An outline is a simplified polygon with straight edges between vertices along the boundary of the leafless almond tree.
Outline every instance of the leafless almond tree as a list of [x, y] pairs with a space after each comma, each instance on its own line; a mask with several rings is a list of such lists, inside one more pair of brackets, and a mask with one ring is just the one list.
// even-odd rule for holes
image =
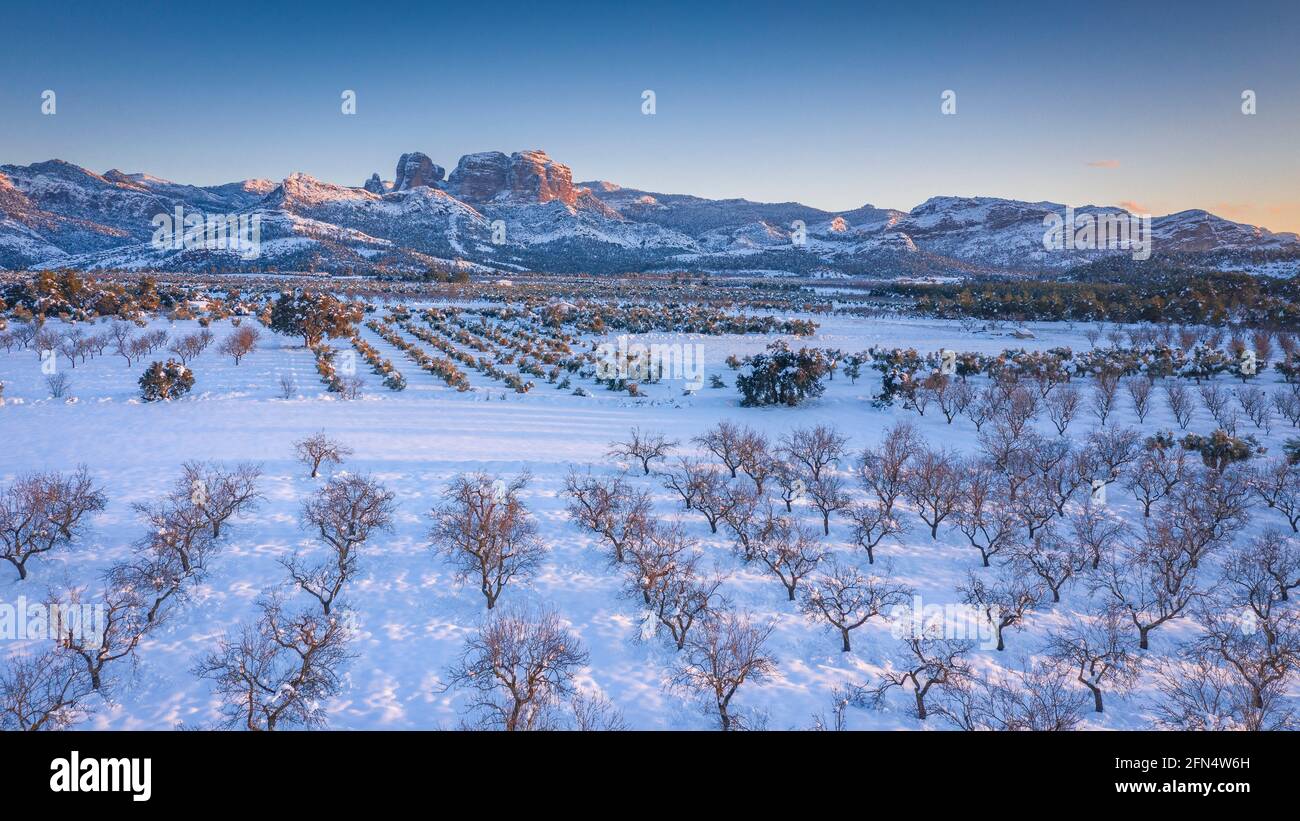
[[930, 529], [932, 539], [937, 539], [938, 526], [954, 512], [961, 498], [963, 465], [955, 454], [945, 450], [922, 447], [913, 457], [907, 471], [904, 493], [908, 500], [916, 506], [918, 514]]
[[612, 551], [614, 563], [623, 563], [627, 549], [643, 540], [652, 520], [652, 506], [649, 494], [645, 491], [633, 488], [620, 476], [601, 479], [571, 468], [565, 479], [565, 492], [570, 500], [566, 509], [571, 520], [579, 526], [600, 536]]
[[800, 599], [800, 610], [812, 621], [824, 621], [840, 635], [843, 653], [852, 651], [850, 639], [851, 632], [867, 623], [869, 619], [885, 614], [892, 607], [907, 604], [915, 593], [910, 587], [892, 581], [888, 567], [882, 575], [865, 576], [853, 564], [836, 562], [833, 558], [823, 563], [823, 570], [806, 588]]
[[1095, 713], [1103, 713], [1103, 689], [1126, 694], [1139, 680], [1140, 658], [1131, 637], [1125, 630], [1123, 614], [1114, 608], [1108, 608], [1099, 614], [1084, 617], [1049, 635], [1048, 656], [1060, 669], [1067, 670], [1092, 693]]
[[984, 463], [970, 463], [963, 479], [963, 489], [954, 516], [955, 525], [965, 535], [972, 546], [978, 550], [984, 567], [990, 567], [990, 560], [1016, 544], [1020, 521], [1013, 506], [1009, 502], [1009, 493], [1004, 478], [992, 467]]
[[322, 563], [310, 565], [297, 552], [291, 557], [282, 561], [294, 583], [320, 603], [326, 616], [331, 615], [331, 608], [346, 582], [356, 574], [358, 567], [358, 550], [375, 532], [391, 530], [395, 495], [374, 479], [359, 474], [333, 478], [302, 506], [301, 526], [317, 535], [332, 551], [332, 555]]
[[902, 648], [889, 663], [875, 687], [859, 694], [858, 700], [868, 700], [877, 707], [882, 707], [888, 694], [894, 688], [910, 690], [913, 700], [916, 718], [923, 721], [928, 717], [927, 699], [933, 692], [946, 690], [972, 674], [966, 658], [973, 646], [969, 641], [943, 638], [927, 632], [920, 635], [912, 635], [902, 638]]
[[819, 479], [815, 479], [807, 486], [807, 497], [810, 503], [821, 515], [824, 535], [829, 535], [829, 524], [832, 514], [848, 508], [852, 500], [844, 486], [843, 479], [837, 474], [826, 471]]
[[[99, 691], [104, 685], [104, 669], [109, 663], [124, 659], [134, 660], [136, 651], [145, 634], [152, 626], [145, 618], [144, 600], [137, 591], [131, 588], [118, 588], [110, 585], [105, 591], [99, 604], [103, 622], [91, 626], [83, 616], [78, 624], [64, 624], [56, 641], [60, 650], [76, 658], [84, 667], [93, 689]], [[65, 601], [49, 600], [48, 607], [50, 612], [61, 612], [57, 608], [83, 609], [83, 605], [95, 607], [97, 602], [85, 602], [81, 588], [73, 588]]]
[[1095, 376], [1092, 391], [1089, 397], [1091, 409], [1099, 424], [1105, 426], [1108, 418], [1113, 409], [1120, 382], [1119, 374], [1112, 370], [1101, 370]]
[[691, 555], [677, 562], [672, 571], [656, 589], [651, 606], [658, 625], [666, 629], [677, 650], [683, 650], [693, 627], [727, 605], [719, 590], [725, 578], [720, 575], [705, 576], [699, 568], [699, 556]]
[[1135, 543], [1123, 542], [1104, 555], [1099, 566], [1088, 580], [1092, 591], [1108, 594], [1114, 607], [1124, 614], [1138, 631], [1140, 649], [1148, 650], [1150, 633], [1161, 626], [1186, 614], [1191, 605], [1204, 595], [1198, 587], [1196, 569], [1186, 552], [1172, 535], [1168, 522], [1148, 522], [1141, 537]]
[[644, 432], [633, 426], [629, 440], [622, 442], [613, 442], [607, 454], [614, 458], [634, 460], [642, 466], [644, 475], [650, 475], [652, 462], [663, 459], [680, 444], [676, 441], [667, 439], [662, 433]]
[[874, 564], [875, 550], [886, 538], [903, 534], [906, 530], [903, 524], [891, 514], [886, 512], [884, 506], [878, 500], [870, 499], [850, 505], [848, 514], [853, 523], [851, 534], [853, 542], [863, 549], [867, 554], [869, 564]]
[[779, 450], [786, 460], [799, 466], [805, 475], [813, 481], [819, 480], [826, 469], [836, 464], [844, 457], [848, 438], [829, 425], [818, 425], [811, 428], [797, 428], [783, 435], [779, 442]]
[[813, 572], [822, 558], [826, 555], [826, 549], [814, 533], [786, 517], [778, 517], [771, 528], [754, 544], [753, 556], [777, 577], [787, 592], [789, 601], [794, 601], [798, 583]]
[[229, 470], [217, 464], [192, 461], [182, 465], [182, 475], [173, 494], [174, 499], [188, 498], [211, 526], [213, 539], [220, 539], [222, 527], [231, 517], [256, 510], [258, 504], [264, 497], [256, 488], [261, 475], [261, 466], [249, 463], [242, 463]]
[[574, 676], [586, 665], [589, 657], [579, 640], [563, 625], [556, 613], [547, 609], [515, 607], [490, 615], [477, 632], [468, 639], [459, 660], [449, 671], [446, 689], [464, 689], [470, 692], [470, 708], [466, 723], [471, 728], [517, 731], [554, 729], [557, 724], [556, 708], [565, 699], [575, 694]]
[[231, 357], [236, 365], [246, 356], [254, 352], [261, 338], [260, 332], [254, 327], [250, 325], [241, 325], [222, 341], [218, 349], [220, 354]]
[[27, 563], [34, 556], [46, 553], [59, 547], [71, 546], [85, 534], [88, 516], [106, 508], [107, 497], [95, 486], [84, 466], [66, 477], [54, 472], [21, 475], [0, 492], [0, 556], [15, 566], [20, 580], [26, 579], [28, 574]]
[[1157, 665], [1154, 678], [1157, 696], [1151, 700], [1155, 724], [1158, 728], [1189, 731], [1268, 731], [1297, 729], [1297, 720], [1285, 692], [1276, 686], [1269, 687], [1260, 693], [1264, 707], [1254, 707], [1255, 694], [1237, 671], [1226, 663], [1219, 663], [1209, 654], [1195, 653], [1186, 658], [1165, 661]]
[[30, 655], [12, 656], [0, 667], [0, 730], [33, 731], [66, 729], [85, 719], [90, 713], [87, 703], [95, 692], [83, 666], [67, 654], [51, 646]]
[[684, 456], [678, 458], [675, 467], [660, 474], [664, 488], [673, 491], [680, 497], [686, 510], [694, 509], [701, 495], [703, 486], [716, 471], [710, 466], [694, 458]]
[[1124, 380], [1125, 387], [1132, 401], [1134, 409], [1140, 423], [1144, 421], [1150, 410], [1151, 396], [1154, 384], [1151, 378], [1146, 375], [1137, 375]]
[[1186, 430], [1195, 412], [1194, 402], [1190, 392], [1186, 386], [1174, 380], [1165, 380], [1163, 387], [1168, 405], [1180, 428]]
[[348, 648], [349, 633], [342, 619], [310, 610], [295, 614], [285, 612], [281, 602], [272, 597], [259, 601], [260, 614], [256, 621], [221, 639], [216, 650], [202, 659], [193, 670], [198, 677], [212, 680], [222, 705], [222, 727], [272, 731], [281, 728], [317, 728], [326, 726], [325, 701], [342, 690], [344, 665], [353, 657]]
[[1011, 565], [1001, 565], [990, 580], [968, 571], [966, 582], [957, 588], [964, 603], [976, 609], [993, 629], [997, 644], [996, 651], [1005, 650], [1005, 633], [1008, 629], [1021, 627], [1027, 613], [1041, 602], [1046, 592], [1041, 584]]
[[1225, 564], [1224, 577], [1228, 583], [1243, 586], [1249, 585], [1263, 591], [1256, 595], [1268, 602], [1275, 600], [1289, 602], [1289, 591], [1300, 587], [1300, 552], [1295, 539], [1276, 529], [1268, 529], [1248, 543], [1237, 546]]
[[1270, 508], [1281, 514], [1288, 522], [1294, 532], [1300, 532], [1300, 464], [1293, 463], [1284, 457], [1267, 461], [1253, 471], [1250, 482], [1252, 488], [1257, 496]]
[[747, 729], [747, 721], [734, 710], [733, 701], [739, 688], [747, 682], [762, 682], [776, 670], [777, 662], [766, 651], [764, 646], [774, 628], [774, 624], [755, 624], [749, 616], [730, 612], [720, 612], [703, 622], [688, 640], [685, 650], [674, 669], [672, 683], [677, 688], [707, 700], [709, 714], [716, 713], [721, 731]]
[[335, 465], [341, 464], [345, 459], [353, 455], [352, 449], [336, 441], [330, 439], [321, 431], [294, 443], [297, 459], [311, 469], [310, 478], [318, 478], [320, 466], [324, 463], [329, 463]]
[[1043, 403], [1046, 414], [1059, 434], [1063, 436], [1078, 412], [1082, 399], [1079, 389], [1071, 385], [1063, 385], [1048, 396]]
[[450, 561], [460, 582], [473, 579], [485, 597], [488, 609], [492, 609], [506, 585], [515, 579], [526, 580], [536, 571], [546, 553], [546, 547], [537, 534], [537, 526], [519, 496], [531, 477], [526, 473], [508, 483], [488, 474], [478, 473], [456, 476], [443, 494], [443, 504], [432, 511], [433, 524], [429, 534], [435, 551]]
[[906, 489], [908, 465], [913, 456], [923, 445], [913, 426], [907, 422], [900, 422], [885, 431], [881, 444], [878, 448], [866, 448], [860, 455], [857, 468], [859, 480], [863, 487], [871, 491], [879, 502], [884, 515], [892, 516], [895, 503]]
[[733, 423], [723, 420], [700, 436], [695, 437], [693, 441], [716, 456], [730, 472], [730, 477], [735, 479], [743, 461], [745, 431]]

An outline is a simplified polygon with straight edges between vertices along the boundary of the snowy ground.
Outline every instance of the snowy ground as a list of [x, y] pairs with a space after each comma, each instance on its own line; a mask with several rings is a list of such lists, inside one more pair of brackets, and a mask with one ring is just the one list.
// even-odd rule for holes
[[[327, 706], [330, 727], [392, 729], [455, 727], [464, 696], [439, 691], [442, 676], [485, 611], [477, 589], [456, 587], [447, 564], [432, 555], [425, 537], [428, 512], [451, 476], [476, 469], [511, 476], [527, 468], [535, 478], [524, 495], [552, 551], [540, 575], [528, 585], [506, 588], [502, 604], [527, 599], [554, 606], [581, 637], [592, 657], [582, 684], [605, 695], [635, 728], [707, 728], [715, 722], [664, 686], [673, 654], [658, 643], [637, 643], [639, 608], [620, 595], [620, 576], [608, 568], [592, 537], [568, 522], [560, 492], [568, 466], [592, 464], [601, 472], [619, 469], [604, 452], [634, 424], [686, 442], [725, 417], [761, 430], [774, 438], [793, 427], [829, 421], [850, 435], [853, 450], [878, 443], [882, 430], [897, 418], [910, 417], [932, 442], [968, 451], [975, 447], [975, 427], [964, 417], [947, 426], [940, 414], [874, 409], [869, 402], [880, 376], [869, 370], [854, 386], [840, 373], [820, 400], [796, 409], [741, 409], [725, 357], [758, 352], [773, 338], [764, 336], [656, 337], [704, 345], [706, 374], [720, 374], [729, 386], [682, 397], [679, 385], [661, 384], [642, 402], [596, 388], [588, 399], [542, 382], [523, 396], [472, 372], [475, 390], [457, 394], [368, 330], [362, 335], [407, 376], [409, 388], [393, 394], [362, 364], [366, 394], [350, 403], [325, 392], [302, 341], [263, 333], [262, 347], [237, 367], [212, 348], [192, 364], [198, 381], [190, 397], [171, 403], [141, 404], [135, 382], [142, 369], [108, 353], [69, 370], [75, 402], [50, 399], [34, 352], [0, 353], [0, 381], [7, 383], [0, 415], [0, 483], [28, 470], [69, 470], [84, 462], [111, 499], [81, 547], [32, 560], [30, 580], [19, 583], [7, 564], [0, 569], [0, 602], [42, 596], [47, 586], [89, 582], [108, 566], [127, 557], [142, 528], [130, 505], [156, 498], [170, 488], [184, 460], [255, 461], [264, 465], [263, 506], [237, 523], [194, 603], [142, 645], [137, 670], [119, 668], [115, 702], [100, 705], [84, 727], [136, 729], [210, 725], [218, 716], [210, 685], [189, 671], [224, 631], [253, 618], [255, 597], [285, 578], [277, 559], [298, 549], [322, 550], [297, 524], [298, 507], [318, 486], [292, 458], [292, 442], [319, 429], [351, 446], [357, 454], [344, 469], [371, 473], [398, 494], [398, 526], [364, 546], [362, 575], [349, 589], [360, 630], [345, 692]], [[652, 477], [631, 476], [654, 491], [661, 518], [683, 517], [713, 563], [730, 575], [723, 591], [737, 606], [778, 624], [769, 647], [780, 664], [770, 681], [744, 685], [736, 699], [744, 710], [764, 714], [773, 729], [808, 727], [814, 714], [826, 712], [835, 685], [871, 681], [896, 643], [879, 619], [854, 634], [854, 652], [841, 654], [838, 638], [800, 615], [780, 584], [759, 567], [741, 565], [699, 514], [685, 514]], [[955, 322], [821, 318], [823, 330], [804, 344], [858, 351], [875, 344], [997, 352], [1007, 347], [1088, 347], [1080, 326], [1034, 325], [1036, 340], [962, 331]], [[979, 561], [960, 533], [944, 527], [936, 544], [910, 511], [914, 528], [902, 544], [886, 543], [878, 555], [894, 560], [896, 577], [915, 587], [927, 603], [956, 602], [954, 588]], [[1047, 629], [1087, 595], [1076, 585], [1061, 604], [1036, 610], [1024, 631], [1008, 634], [1008, 651], [977, 650], [975, 664], [1012, 666], [1038, 648]], [[1130, 697], [1108, 697], [1108, 711], [1085, 726], [1113, 729], [1145, 726], [1144, 692], [1149, 680]], [[851, 710], [850, 726], [861, 729], [926, 727], [905, 711], [907, 695], [899, 692], [889, 711]], [[1167, 653], [1197, 629], [1186, 619], [1153, 632], [1153, 654]], [[827, 544], [844, 560], [866, 563], [849, 545], [847, 520], [835, 518]], [[1145, 430], [1173, 425], [1157, 390]], [[1292, 430], [1279, 418], [1271, 434], [1259, 436], [1275, 454]], [[1131, 516], [1134, 502], [1119, 484], [1110, 488], [1110, 505]], [[1121, 390], [1117, 424], [1137, 424], [1127, 397]], [[300, 396], [279, 399], [283, 373], [294, 374]], [[1256, 507], [1251, 528], [1286, 523]], [[1071, 434], [1084, 435], [1096, 422], [1082, 410]], [[1205, 433], [1214, 428], [1202, 407], [1190, 429]], [[190, 332], [198, 323], [159, 321], [174, 333]], [[0, 654], [25, 652], [24, 642], [0, 642]], [[230, 331], [228, 321], [212, 325], [218, 341]]]

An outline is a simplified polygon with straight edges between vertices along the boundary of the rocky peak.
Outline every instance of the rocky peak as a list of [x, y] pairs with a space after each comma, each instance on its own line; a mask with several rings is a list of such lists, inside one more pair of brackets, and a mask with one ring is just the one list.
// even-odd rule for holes
[[381, 195], [385, 193], [385, 187], [377, 172], [373, 173], [371, 177], [363, 185], [364, 190]]
[[444, 168], [433, 163], [428, 156], [420, 152], [410, 152], [402, 155], [398, 161], [394, 179], [394, 191], [409, 190], [418, 187], [436, 187], [443, 179], [445, 172]]
[[512, 198], [541, 203], [559, 200], [572, 207], [576, 201], [577, 195], [573, 186], [571, 170], [568, 166], [554, 161], [542, 150], [532, 150], [511, 154], [507, 181]]
[[510, 158], [502, 152], [481, 152], [467, 155], [461, 157], [456, 168], [451, 174], [448, 180], [450, 191], [460, 199], [471, 202], [483, 202], [491, 199], [506, 189], [507, 176], [510, 166]]

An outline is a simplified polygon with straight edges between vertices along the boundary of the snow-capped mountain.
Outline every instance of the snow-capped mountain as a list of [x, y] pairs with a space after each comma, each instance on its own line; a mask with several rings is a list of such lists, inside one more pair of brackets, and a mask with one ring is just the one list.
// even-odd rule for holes
[[[0, 268], [74, 267], [182, 270], [246, 270], [421, 271], [452, 260], [480, 269], [610, 273], [644, 270], [773, 270], [809, 273], [885, 274], [902, 271], [988, 271], [1057, 272], [1127, 250], [1045, 249], [1044, 219], [1068, 213], [1063, 204], [978, 197], [934, 197], [908, 212], [869, 205], [833, 213], [794, 202], [769, 203], [652, 192], [600, 181], [574, 183], [570, 168], [537, 149], [509, 154], [494, 151], [463, 155], [450, 173], [421, 151], [401, 154], [390, 182], [375, 173], [359, 187], [336, 185], [296, 172], [280, 181], [253, 179], [215, 186], [195, 186], [113, 169], [101, 175], [58, 159], [26, 166], [0, 165]], [[1279, 256], [1293, 273], [1300, 255], [1300, 237], [1225, 220], [1205, 211], [1183, 211], [1150, 221], [1152, 251], [1163, 256], [1189, 255], [1212, 267], [1219, 256], [1240, 268], [1243, 255], [1266, 254], [1275, 273]], [[155, 218], [178, 213], [257, 216], [261, 243], [255, 258], [220, 249], [155, 247]], [[1124, 214], [1123, 209], [1083, 206], [1072, 210], [1079, 217]]]

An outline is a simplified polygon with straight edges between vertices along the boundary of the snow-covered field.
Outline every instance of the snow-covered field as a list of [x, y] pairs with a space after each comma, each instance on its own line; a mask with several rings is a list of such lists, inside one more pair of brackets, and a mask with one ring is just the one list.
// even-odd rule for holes
[[[144, 527], [131, 505], [156, 499], [172, 487], [183, 461], [259, 462], [265, 502], [235, 523], [194, 602], [142, 643], [136, 667], [118, 666], [110, 703], [96, 700], [86, 728], [149, 729], [212, 725], [219, 715], [211, 684], [190, 672], [224, 632], [254, 618], [257, 595], [286, 579], [278, 560], [298, 549], [319, 555], [323, 548], [298, 523], [299, 506], [325, 481], [309, 479], [293, 453], [293, 442], [320, 429], [356, 451], [341, 469], [370, 474], [397, 494], [396, 527], [364, 544], [360, 576], [348, 588], [358, 630], [344, 691], [325, 706], [331, 728], [454, 728], [465, 709], [465, 694], [442, 689], [446, 672], [486, 612], [477, 589], [455, 585], [450, 567], [429, 549], [429, 512], [453, 475], [480, 470], [510, 478], [527, 469], [535, 477], [523, 494], [550, 552], [535, 580], [506, 588], [501, 604], [528, 600], [554, 607], [591, 653], [580, 685], [609, 699], [634, 729], [714, 728], [717, 720], [666, 686], [675, 651], [660, 641], [637, 641], [642, 609], [623, 595], [621, 573], [610, 567], [594, 536], [569, 522], [562, 493], [565, 473], [573, 464], [612, 474], [622, 466], [604, 454], [635, 425], [686, 443], [724, 418], [753, 427], [774, 439], [795, 427], [829, 422], [850, 436], [851, 451], [878, 444], [886, 426], [908, 417], [931, 443], [968, 452], [978, 447], [971, 421], [871, 406], [880, 375], [867, 369], [855, 385], [839, 372], [821, 398], [799, 408], [741, 408], [726, 357], [760, 352], [773, 336], [655, 336], [655, 340], [703, 345], [706, 377], [719, 374], [728, 384], [683, 397], [680, 384], [657, 384], [643, 400], [593, 387], [588, 398], [543, 382], [522, 396], [474, 371], [471, 391], [457, 394], [370, 330], [361, 335], [406, 374], [407, 390], [392, 393], [361, 363], [366, 389], [350, 402], [327, 393], [301, 340], [263, 333], [261, 347], [237, 366], [211, 348], [192, 363], [197, 381], [191, 395], [174, 402], [142, 403], [135, 383], [142, 369], [108, 353], [68, 369], [71, 400], [50, 399], [40, 361], [31, 350], [1, 352], [0, 485], [32, 469], [68, 471], [83, 463], [110, 497], [82, 545], [36, 558], [26, 582], [0, 564], [0, 603], [41, 596], [47, 588], [89, 583], [112, 564], [128, 558]], [[712, 565], [729, 575], [722, 591], [734, 606], [777, 625], [768, 648], [779, 664], [770, 679], [742, 686], [736, 705], [774, 729], [803, 728], [828, 710], [835, 686], [871, 683], [899, 644], [882, 618], [854, 633], [854, 652], [841, 653], [838, 636], [800, 614], [780, 584], [761, 565], [740, 563], [723, 528], [714, 536], [700, 513], [686, 511], [658, 481], [632, 470], [628, 480], [653, 491], [661, 520], [682, 519]], [[1032, 325], [1035, 339], [963, 331], [957, 324], [934, 320], [874, 320], [834, 317], [803, 344], [854, 352], [876, 345], [995, 352], [1011, 347], [1088, 349], [1080, 326]], [[893, 562], [895, 579], [914, 587], [927, 605], [958, 602], [956, 588], [980, 560], [958, 531], [943, 525], [936, 543], [909, 507], [910, 534], [882, 545], [877, 556]], [[1006, 652], [976, 649], [973, 665], [1013, 667], [1040, 650], [1048, 630], [1088, 604], [1083, 585], [1074, 585], [1060, 604], [1037, 607], [1020, 631], [1008, 631]], [[1149, 677], [1127, 696], [1108, 695], [1105, 714], [1086, 713], [1086, 728], [1125, 729], [1148, 726]], [[851, 728], [939, 728], [908, 714], [909, 694], [895, 691], [886, 710], [852, 708], [847, 716]], [[1198, 631], [1193, 620], [1179, 619], [1153, 632], [1151, 656], [1167, 655]], [[842, 561], [867, 564], [849, 539], [849, 521], [836, 515], [825, 543]], [[1108, 507], [1135, 522], [1142, 513], [1118, 482], [1109, 489]], [[1268, 433], [1241, 421], [1275, 455], [1292, 429], [1279, 417]], [[1158, 390], [1143, 432], [1176, 426]], [[1129, 398], [1121, 390], [1112, 424], [1138, 426]], [[1256, 505], [1248, 534], [1286, 521]], [[1216, 427], [1200, 404], [1190, 430], [1207, 434]], [[1070, 433], [1082, 438], [1097, 422], [1082, 409]], [[191, 332], [198, 323], [154, 321], [174, 334]], [[281, 399], [280, 377], [293, 375], [298, 396]], [[0, 656], [31, 650], [26, 641], [4, 641]], [[795, 510], [820, 532], [820, 515], [802, 505]], [[218, 342], [231, 330], [228, 320], [212, 324]], [[1279, 378], [1269, 371], [1259, 381], [1274, 388]], [[1042, 417], [1034, 423], [1044, 433], [1055, 433]]]

